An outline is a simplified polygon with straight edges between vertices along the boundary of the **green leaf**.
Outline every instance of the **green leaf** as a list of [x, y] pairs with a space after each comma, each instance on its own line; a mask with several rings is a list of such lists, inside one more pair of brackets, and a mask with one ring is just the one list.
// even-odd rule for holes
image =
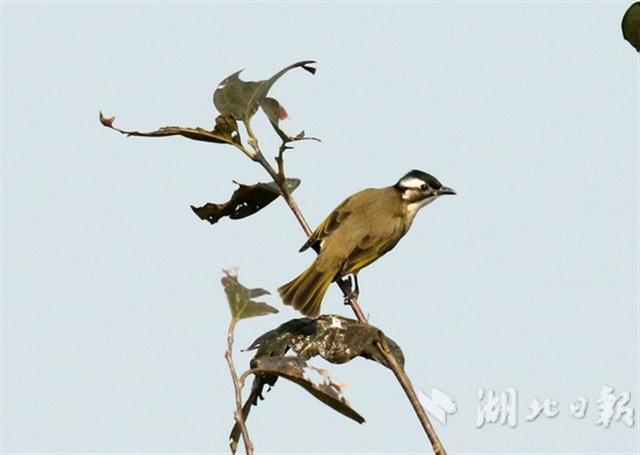
[[299, 67], [315, 75], [316, 68], [312, 65], [315, 61], [308, 60], [295, 63], [284, 68], [275, 74], [270, 79], [259, 81], [242, 81], [239, 77], [242, 70], [232, 74], [222, 81], [218, 86], [213, 95], [213, 101], [216, 108], [221, 114], [231, 114], [235, 119], [247, 122], [253, 116], [275, 82], [287, 72], [292, 69]]
[[249, 292], [249, 296], [250, 298], [254, 298], [266, 295], [270, 295], [270, 293], [266, 290], [261, 288], [257, 288], [255, 289], [251, 289]]
[[288, 114], [282, 105], [278, 101], [273, 98], [265, 97], [260, 102], [260, 106], [272, 124], [278, 125], [280, 120], [285, 120], [288, 116]]
[[259, 288], [253, 289], [249, 289], [239, 283], [237, 275], [235, 271], [227, 270], [223, 270], [224, 275], [221, 281], [228, 301], [232, 316], [238, 320], [243, 319], [271, 314], [278, 313], [277, 309], [263, 302], [257, 302], [251, 299], [253, 297], [270, 294], [266, 290]]
[[286, 119], [288, 115], [285, 109], [281, 106], [279, 102], [273, 98], [265, 97], [260, 102], [260, 106], [265, 114], [266, 114], [273, 128], [282, 141], [288, 142], [290, 139], [289, 135], [284, 132], [279, 126], [280, 119]]
[[[279, 197], [280, 191], [277, 185], [273, 182], [267, 183], [259, 183], [252, 185], [246, 185], [235, 182], [239, 187], [232, 195], [230, 200], [224, 203], [207, 203], [200, 207], [190, 206], [198, 217], [212, 224], [217, 223], [222, 217], [228, 217], [231, 219], [239, 219], [247, 217], [257, 212], [265, 207]], [[292, 192], [300, 185], [300, 180], [293, 178], [287, 178], [284, 185], [288, 192]]]
[[622, 22], [622, 31], [624, 39], [628, 41], [639, 53], [640, 51], [640, 2], [636, 2], [630, 6], [623, 17]]
[[360, 423], [365, 421], [363, 417], [352, 408], [342, 394], [342, 386], [331, 379], [326, 370], [309, 365], [304, 358], [296, 356], [289, 356], [285, 357], [265, 357], [256, 360], [253, 366], [254, 374], [259, 375], [273, 375], [285, 378], [301, 386], [319, 400], [340, 413]]
[[162, 127], [157, 130], [149, 132], [129, 131], [120, 129], [113, 126], [116, 117], [107, 118], [100, 111], [100, 122], [105, 126], [128, 136], [153, 137], [162, 137], [179, 135], [194, 140], [225, 144], [241, 144], [241, 140], [236, 121], [232, 116], [219, 115], [216, 119], [216, 124], [214, 129], [210, 131], [199, 127], [194, 128], [186, 127], [172, 126]]

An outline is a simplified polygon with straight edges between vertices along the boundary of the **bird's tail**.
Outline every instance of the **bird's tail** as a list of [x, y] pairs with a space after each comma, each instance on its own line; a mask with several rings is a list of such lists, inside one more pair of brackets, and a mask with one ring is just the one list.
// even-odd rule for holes
[[310, 267], [292, 281], [280, 287], [278, 291], [284, 303], [292, 306], [304, 315], [312, 318], [318, 316], [323, 298], [329, 286], [335, 277], [335, 272], [331, 272], [331, 268], [327, 271], [318, 271], [315, 261]]

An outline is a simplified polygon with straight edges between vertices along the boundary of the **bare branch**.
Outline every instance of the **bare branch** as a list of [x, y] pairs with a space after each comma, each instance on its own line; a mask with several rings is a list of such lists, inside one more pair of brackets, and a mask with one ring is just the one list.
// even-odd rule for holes
[[278, 177], [283, 183], [286, 179], [285, 175], [284, 164], [284, 151], [294, 148], [288, 144], [293, 142], [309, 140], [320, 142], [322, 141], [318, 138], [305, 136], [304, 130], [298, 135], [293, 137], [289, 136], [282, 137], [282, 143], [279, 149], [278, 154], [275, 159], [277, 163], [278, 167]]
[[250, 122], [245, 122], [248, 138], [248, 143], [252, 146], [256, 156], [255, 161], [259, 163], [268, 173], [279, 188], [284, 199], [296, 217], [307, 236], [310, 236], [313, 232], [290, 192], [285, 188], [284, 184], [285, 180], [281, 180], [279, 175], [267, 160], [262, 153], [259, 146], [258, 141], [252, 129]]
[[[227, 334], [227, 349], [225, 353], [225, 358], [228, 364], [234, 387], [235, 393], [236, 409], [234, 413], [234, 418], [240, 428], [245, 448], [246, 455], [253, 455], [254, 451], [253, 445], [249, 437], [248, 430], [242, 415], [242, 396], [241, 391], [246, 377], [244, 374], [239, 380], [233, 361], [233, 347], [235, 326], [238, 320], [233, 316], [230, 323]], [[230, 441], [231, 451], [235, 454], [237, 448], [235, 441]]]

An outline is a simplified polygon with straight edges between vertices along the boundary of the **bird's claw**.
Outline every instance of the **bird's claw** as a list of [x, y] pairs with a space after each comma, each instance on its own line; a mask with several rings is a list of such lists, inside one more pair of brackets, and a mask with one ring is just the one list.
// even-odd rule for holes
[[344, 304], [347, 305], [351, 305], [352, 298], [354, 300], [357, 300], [359, 295], [357, 292], [353, 291], [350, 291], [344, 298]]

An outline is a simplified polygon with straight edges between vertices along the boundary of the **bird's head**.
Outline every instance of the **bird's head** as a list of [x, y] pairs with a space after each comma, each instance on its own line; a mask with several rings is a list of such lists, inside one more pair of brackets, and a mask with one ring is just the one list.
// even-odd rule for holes
[[396, 184], [394, 188], [401, 193], [402, 198], [412, 210], [416, 211], [422, 207], [432, 202], [439, 197], [443, 195], [454, 195], [457, 193], [452, 189], [442, 185], [441, 182], [431, 175], [419, 170], [412, 170], [403, 176]]

